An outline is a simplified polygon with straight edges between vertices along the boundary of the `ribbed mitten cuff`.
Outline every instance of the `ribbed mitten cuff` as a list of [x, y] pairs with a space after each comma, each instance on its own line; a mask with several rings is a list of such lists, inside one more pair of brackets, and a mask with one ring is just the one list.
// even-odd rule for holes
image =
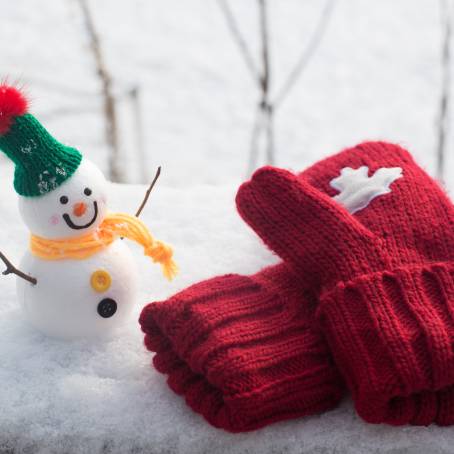
[[445, 263], [424, 266], [406, 267], [359, 277], [351, 281], [339, 284], [321, 297], [317, 315], [331, 348], [333, 356], [351, 391], [359, 415], [369, 422], [378, 423], [427, 425], [433, 422], [443, 425], [454, 424], [454, 263]]
[[335, 407], [343, 393], [343, 385], [319, 333], [314, 331], [314, 305], [305, 301], [297, 282], [282, 264], [251, 277], [232, 275], [221, 276], [192, 286], [164, 302], [150, 304], [144, 308], [140, 318], [147, 348], [156, 353], [153, 362], [157, 370], [168, 375], [168, 385], [177, 393], [184, 396], [193, 410], [203, 415], [212, 425], [234, 432], [252, 430], [276, 421], [320, 412]]

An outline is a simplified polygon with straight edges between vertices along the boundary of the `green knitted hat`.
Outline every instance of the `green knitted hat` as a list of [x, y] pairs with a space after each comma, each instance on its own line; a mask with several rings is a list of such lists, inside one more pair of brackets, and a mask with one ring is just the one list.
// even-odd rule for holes
[[72, 175], [78, 167], [82, 159], [81, 153], [76, 149], [63, 145], [54, 138], [48, 132], [33, 115], [27, 113], [27, 102], [23, 94], [15, 88], [5, 85], [0, 85], [0, 149], [15, 163], [14, 186], [17, 193], [22, 196], [31, 197], [39, 196], [47, 193], [58, 187]]

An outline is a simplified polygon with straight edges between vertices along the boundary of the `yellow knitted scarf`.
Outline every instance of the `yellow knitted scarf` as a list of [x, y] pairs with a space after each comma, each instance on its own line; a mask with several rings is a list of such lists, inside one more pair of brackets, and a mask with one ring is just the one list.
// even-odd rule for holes
[[34, 255], [46, 260], [73, 259], [85, 259], [105, 248], [120, 237], [125, 237], [138, 243], [144, 247], [144, 254], [152, 258], [155, 263], [160, 263], [165, 277], [170, 280], [177, 274], [178, 270], [177, 266], [173, 260], [173, 251], [171, 247], [154, 239], [143, 222], [136, 217], [126, 214], [120, 213], [116, 214], [108, 214], [96, 231], [79, 237], [57, 240], [46, 239], [32, 234], [30, 241], [30, 250]]

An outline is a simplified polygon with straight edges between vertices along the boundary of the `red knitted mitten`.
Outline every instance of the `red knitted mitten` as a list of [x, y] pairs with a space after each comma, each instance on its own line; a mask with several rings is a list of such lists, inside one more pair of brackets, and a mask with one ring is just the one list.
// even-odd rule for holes
[[143, 309], [140, 320], [147, 348], [156, 353], [153, 362], [157, 370], [168, 375], [168, 385], [177, 393], [183, 395], [193, 410], [200, 413], [214, 426], [235, 432], [252, 430], [280, 420], [317, 413], [335, 407], [343, 393], [343, 385], [319, 333], [313, 329], [315, 301], [312, 296], [289, 271], [284, 263], [266, 269], [253, 276], [227, 275], [214, 278], [192, 286], [164, 302], [151, 303]]
[[[352, 392], [358, 413], [369, 422], [454, 424], [454, 208], [438, 185], [419, 168], [406, 151], [397, 146], [384, 143], [366, 143], [321, 162], [297, 177], [283, 170], [264, 168], [256, 172], [251, 181], [241, 187], [237, 197], [239, 211], [270, 247], [280, 255], [306, 285], [311, 283], [320, 296], [318, 315], [333, 355]], [[326, 194], [328, 185], [332, 186], [330, 199]]]

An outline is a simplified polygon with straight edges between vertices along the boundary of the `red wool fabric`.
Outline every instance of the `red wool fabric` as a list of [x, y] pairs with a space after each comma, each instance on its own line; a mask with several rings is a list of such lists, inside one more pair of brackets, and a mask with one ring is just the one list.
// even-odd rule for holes
[[202, 414], [213, 426], [235, 432], [240, 432], [259, 428], [273, 422], [320, 412], [332, 408], [339, 402], [344, 390], [343, 384], [327, 350], [326, 344], [314, 327], [315, 297], [289, 270], [285, 263], [265, 269], [254, 276], [227, 275], [214, 278], [192, 286], [166, 301], [149, 304], [142, 311], [140, 323], [145, 334], [145, 344], [150, 351], [157, 352], [152, 361], [157, 370], [168, 375], [168, 383], [171, 389], [184, 397], [193, 410]]
[[[381, 142], [368, 142], [320, 162], [298, 177], [284, 170], [267, 167], [256, 172], [252, 179], [241, 187], [237, 196], [237, 204], [241, 215], [256, 231], [270, 248], [280, 255], [302, 282], [310, 286], [319, 297], [317, 316], [334, 358], [352, 393], [357, 411], [366, 421], [377, 423], [428, 425], [433, 422], [443, 425], [454, 425], [454, 209], [451, 202], [436, 182], [417, 166], [410, 155], [399, 146]], [[330, 197], [339, 193], [329, 185], [345, 166], [356, 169], [367, 165], [370, 178], [381, 168], [401, 167], [403, 176], [390, 185], [391, 192], [382, 194], [353, 215]]]

